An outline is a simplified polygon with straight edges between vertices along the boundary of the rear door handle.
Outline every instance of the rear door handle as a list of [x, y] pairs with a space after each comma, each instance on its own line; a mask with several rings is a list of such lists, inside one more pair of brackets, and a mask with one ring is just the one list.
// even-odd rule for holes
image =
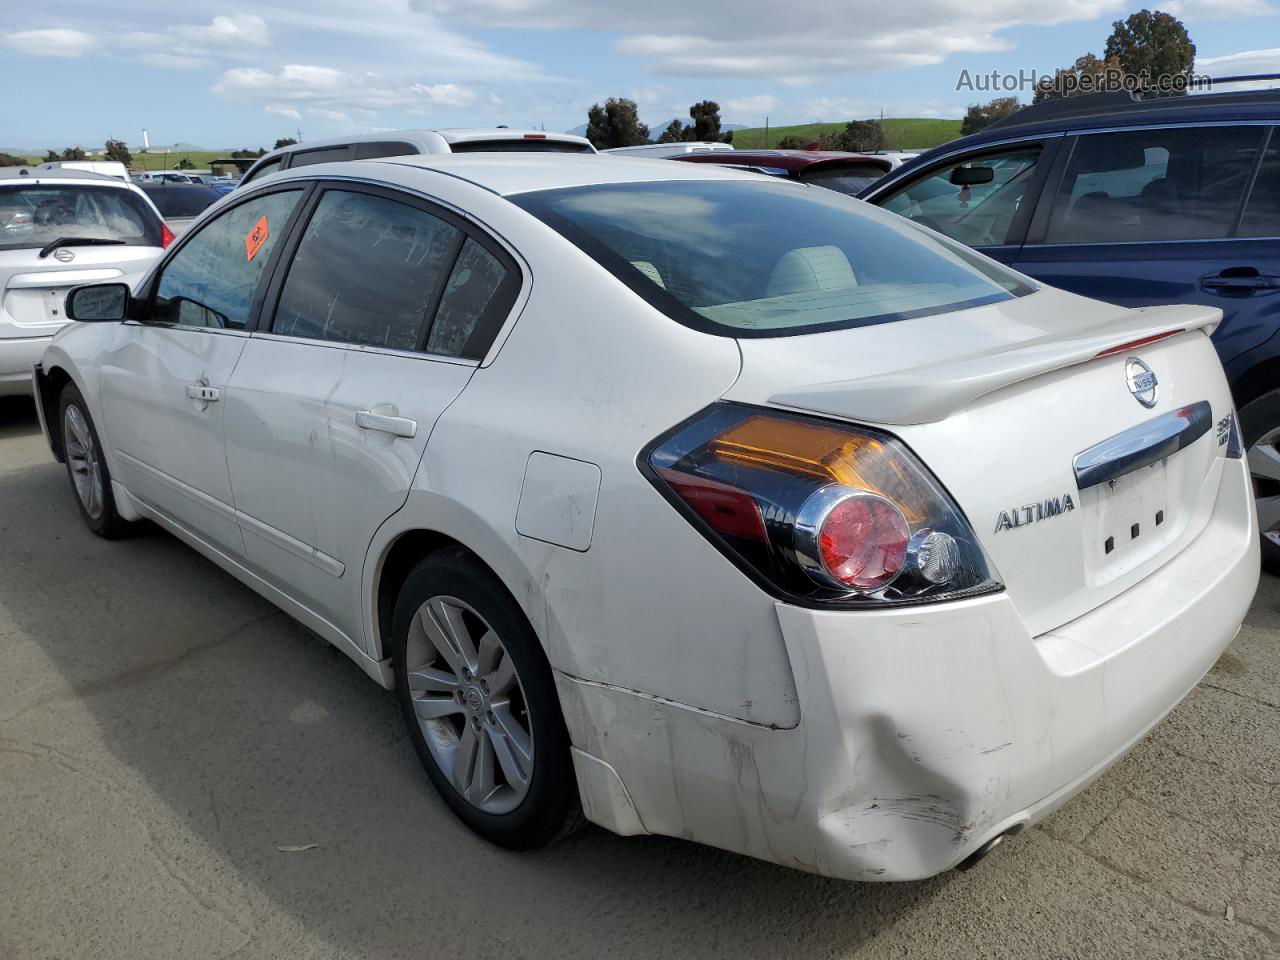
[[412, 419], [376, 413], [370, 410], [359, 410], [356, 414], [356, 425], [363, 429], [386, 433], [395, 436], [410, 439], [415, 438], [418, 425], [416, 421]]
[[206, 403], [216, 402], [220, 400], [220, 393], [219, 389], [203, 383], [195, 383], [186, 385], [186, 394], [188, 398]]
[[1200, 282], [1203, 287], [1210, 289], [1245, 292], [1259, 290], [1280, 289], [1280, 277], [1261, 274], [1251, 268], [1232, 268], [1221, 273], [1203, 277]]

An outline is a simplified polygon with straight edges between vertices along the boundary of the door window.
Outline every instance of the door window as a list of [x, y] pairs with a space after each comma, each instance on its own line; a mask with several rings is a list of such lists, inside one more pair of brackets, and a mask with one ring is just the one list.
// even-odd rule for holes
[[1280, 236], [1280, 135], [1273, 134], [1248, 200], [1238, 232], [1238, 236], [1275, 238]]
[[484, 353], [509, 309], [511, 295], [508, 271], [496, 257], [473, 239], [467, 238], [450, 275], [428, 339], [427, 350], [431, 353], [480, 359]]
[[989, 154], [945, 166], [909, 184], [880, 202], [880, 206], [971, 246], [997, 245], [1010, 242], [1010, 233], [1024, 196], [1034, 177], [1034, 171], [1041, 152], [1039, 145], [997, 154]]
[[161, 270], [150, 312], [150, 321], [158, 323], [243, 330], [248, 322], [255, 294], [272, 251], [303, 191], [299, 190], [273, 192], [237, 205], [204, 224], [176, 253]]
[[1263, 140], [1265, 127], [1234, 127], [1153, 129], [1079, 136], [1052, 206], [1044, 241], [1050, 243], [1106, 243], [1220, 239], [1231, 235], [1241, 200]]
[[285, 157], [281, 156], [262, 164], [245, 176], [242, 182], [245, 184], [260, 177], [276, 172], [281, 169]]
[[432, 308], [458, 250], [463, 233], [451, 224], [416, 207], [371, 194], [331, 190], [325, 191], [304, 233], [284, 283], [272, 331], [284, 335], [412, 351], [423, 349]]

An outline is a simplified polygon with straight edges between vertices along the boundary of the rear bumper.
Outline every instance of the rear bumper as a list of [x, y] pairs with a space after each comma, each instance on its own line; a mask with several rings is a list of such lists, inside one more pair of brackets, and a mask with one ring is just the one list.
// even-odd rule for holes
[[1218, 461], [1219, 495], [1210, 523], [1190, 547], [1126, 593], [1048, 634], [1032, 638], [1008, 594], [904, 611], [853, 613], [776, 607], [792, 666], [803, 719], [794, 730], [764, 728], [610, 687], [562, 678], [559, 686], [576, 746], [603, 764], [578, 763], [588, 814], [606, 825], [675, 835], [836, 877], [873, 881], [923, 878], [953, 867], [995, 836], [1045, 817], [1117, 760], [1191, 690], [1233, 638], [1253, 596], [1259, 575], [1256, 522], [1247, 471], [1241, 460]]
[[39, 362], [52, 336], [28, 338], [0, 338], [0, 396], [17, 395], [28, 395], [32, 394], [31, 373], [33, 365]]

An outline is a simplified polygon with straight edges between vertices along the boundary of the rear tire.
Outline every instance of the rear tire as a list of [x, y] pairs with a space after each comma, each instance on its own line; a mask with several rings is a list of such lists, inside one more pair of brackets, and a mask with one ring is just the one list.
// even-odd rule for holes
[[119, 539], [130, 535], [137, 526], [123, 519], [117, 511], [112, 489], [110, 471], [102, 452], [102, 446], [83, 396], [74, 383], [67, 383], [59, 399], [57, 422], [62, 431], [62, 447], [68, 475], [82, 518], [91, 531], [105, 539]]
[[581, 821], [580, 807], [567, 736], [551, 671], [535, 633], [517, 604], [500, 582], [464, 548], [446, 548], [424, 559], [407, 577], [395, 607], [391, 644], [398, 698], [412, 742], [434, 786], [455, 814], [482, 838], [518, 851], [541, 847], [567, 834]]
[[1264, 569], [1273, 574], [1280, 575], [1280, 388], [1263, 395], [1247, 403], [1239, 412], [1242, 437], [1252, 477], [1259, 517], [1262, 563]]

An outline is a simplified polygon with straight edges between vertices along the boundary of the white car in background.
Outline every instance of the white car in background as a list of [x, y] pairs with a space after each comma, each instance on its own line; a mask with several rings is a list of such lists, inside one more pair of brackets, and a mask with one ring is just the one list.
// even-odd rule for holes
[[688, 153], [715, 152], [731, 151], [735, 149], [732, 144], [715, 141], [692, 141], [676, 143], [656, 143], [625, 147], [610, 148], [600, 152], [604, 155], [615, 157], [623, 157], [657, 159], [664, 159]]
[[136, 186], [109, 176], [67, 168], [0, 167], [0, 396], [31, 393], [31, 365], [39, 360], [54, 333], [67, 322], [63, 301], [68, 290], [77, 285], [114, 280], [133, 284], [173, 238], [154, 206]]
[[36, 372], [42, 421], [88, 527], [107, 538], [148, 517], [335, 644], [398, 698], [414, 745], [445, 802], [482, 837], [517, 849], [545, 844], [585, 817], [621, 834], [666, 833], [835, 877], [868, 880], [914, 879], [979, 860], [994, 843], [1045, 816], [1117, 760], [1196, 684], [1237, 632], [1259, 578], [1257, 522], [1230, 395], [1208, 335], [1221, 312], [1197, 306], [1128, 310], [1048, 289], [939, 235], [840, 194], [707, 165], [572, 157], [468, 155], [332, 164], [272, 176], [226, 198], [180, 239], [132, 296], [120, 283], [82, 287], [67, 299], [78, 322], [57, 335]]
[[595, 149], [585, 137], [534, 130], [525, 130], [496, 127], [383, 131], [364, 135], [329, 138], [288, 145], [266, 154], [249, 167], [240, 182], [241, 186], [269, 174], [312, 164], [424, 154], [485, 152], [596, 153]]

